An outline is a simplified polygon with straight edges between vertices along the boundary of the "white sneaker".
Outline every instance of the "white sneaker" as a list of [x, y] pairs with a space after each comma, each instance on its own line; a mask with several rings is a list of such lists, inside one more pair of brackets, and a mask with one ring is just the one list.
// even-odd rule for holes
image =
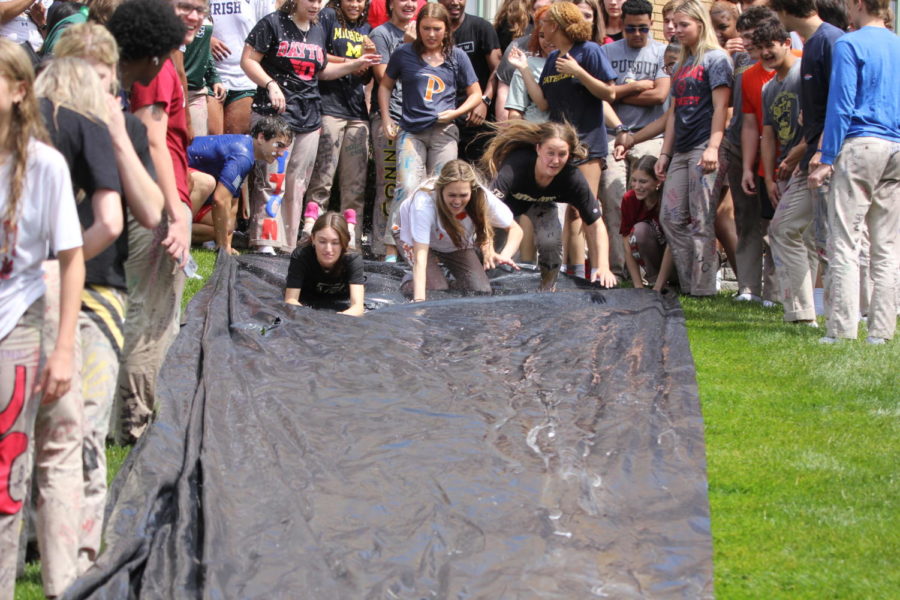
[[201, 243], [201, 248], [207, 250], [211, 250], [213, 251], [217, 249], [217, 247], [215, 241], [209, 241]]
[[830, 345], [838, 343], [838, 339], [834, 337], [829, 336], [825, 336], [819, 339], [819, 344], [828, 344]]
[[866, 343], [873, 345], [882, 345], [886, 344], [886, 339], [877, 337], [870, 336], [866, 338]]
[[257, 246], [256, 251], [257, 253], [261, 254], [272, 255], [277, 254], [272, 246], [264, 245], [266, 246]]
[[736, 302], [763, 302], [761, 297], [751, 293], [742, 293], [734, 296], [733, 299]]
[[777, 306], [778, 305], [774, 302], [770, 300], [762, 300], [762, 306], [766, 308], [772, 308]]

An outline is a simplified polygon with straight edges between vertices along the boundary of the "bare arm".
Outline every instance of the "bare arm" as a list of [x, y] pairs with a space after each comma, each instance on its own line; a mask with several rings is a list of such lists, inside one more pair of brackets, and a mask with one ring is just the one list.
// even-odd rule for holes
[[353, 316], [361, 316], [365, 312], [364, 301], [364, 284], [349, 284], [350, 300], [350, 307], [339, 313]]
[[159, 187], [147, 171], [134, 149], [125, 127], [125, 120], [118, 99], [108, 94], [107, 99], [110, 111], [111, 119], [109, 128], [115, 153], [115, 158], [127, 205], [132, 215], [145, 228], [154, 228], [159, 224], [164, 206], [164, 197]]
[[613, 86], [594, 77], [578, 64], [575, 59], [567, 55], [556, 58], [556, 68], [560, 73], [574, 76], [587, 88], [590, 93], [598, 99], [610, 102], [614, 101], [616, 97], [615, 90]]
[[768, 125], [764, 125], [760, 148], [760, 158], [763, 168], [766, 187], [773, 206], [777, 204], [780, 198], [778, 186], [775, 177], [775, 166], [776, 144], [774, 130], [772, 126]]
[[743, 172], [742, 179], [742, 187], [745, 193], [752, 195], [756, 193], [756, 189], [754, 168], [759, 146], [759, 133], [757, 127], [756, 118], [753, 113], [743, 113], [741, 135]]
[[42, 403], [54, 402], [69, 390], [73, 373], [75, 334], [80, 306], [85, 274], [85, 266], [81, 247], [58, 251], [58, 258], [60, 265], [60, 303], [59, 326], [55, 347], [49, 356], [39, 379], [39, 384], [35, 391], [43, 394]]
[[[661, 183], [665, 180], [674, 147], [674, 103], [666, 116], [663, 146], [656, 164], [654, 168], [657, 178]], [[638, 133], [641, 134], [648, 128], [646, 127]]]
[[301, 290], [298, 288], [286, 288], [285, 293], [284, 302], [289, 304], [296, 305], [300, 305], [299, 299]]
[[670, 248], [671, 247], [667, 244], [665, 248], [659, 272], [657, 276], [657, 280], [653, 288], [656, 292], [661, 292], [671, 276], [673, 269], [673, 260]]
[[382, 119], [382, 126], [384, 134], [386, 138], [392, 140], [396, 138], [396, 128], [393, 119], [391, 118], [389, 108], [391, 95], [395, 85], [395, 80], [388, 76], [383, 71], [379, 85], [377, 96], [379, 105], [379, 109]]
[[83, 232], [83, 257], [85, 261], [89, 260], [97, 256], [113, 243], [123, 231], [124, 221], [120, 193], [110, 189], [97, 189], [91, 196], [91, 203], [94, 220], [91, 226]]
[[379, 64], [380, 60], [380, 56], [376, 54], [365, 54], [360, 58], [339, 63], [329, 62], [323, 70], [318, 73], [317, 78], [320, 80], [331, 80], [338, 79], [344, 76], [373, 65]]
[[10, 0], [12, 1], [0, 3], [0, 24], [6, 24], [25, 11], [33, 4], [35, 0]]
[[158, 182], [163, 194], [166, 213], [169, 219], [169, 238], [162, 243], [170, 242], [167, 246], [167, 251], [179, 265], [184, 264], [189, 251], [190, 227], [184, 212], [177, 187], [173, 162], [166, 143], [166, 136], [168, 117], [161, 104], [154, 104], [138, 108], [134, 114], [146, 125], [151, 157], [157, 174]]
[[492, 242], [482, 247], [483, 263], [485, 270], [493, 268], [502, 264], [508, 265], [518, 270], [518, 265], [511, 259], [518, 249], [523, 237], [523, 233], [522, 229], [518, 223], [513, 221], [507, 229], [508, 237], [503, 249], [499, 254], [494, 251]]
[[635, 288], [644, 288], [640, 272], [640, 268], [633, 256], [630, 244], [628, 240], [628, 236], [621, 236], [624, 249], [625, 262], [633, 284]]
[[456, 109], [452, 110], [442, 111], [438, 116], [437, 123], [449, 123], [461, 116], [466, 114], [478, 105], [482, 103], [480, 83], [476, 82], [470, 85], [466, 89], [467, 97], [463, 104]]
[[667, 77], [654, 80], [654, 84], [652, 88], [643, 90], [638, 93], [625, 98], [619, 98], [623, 103], [638, 106], [656, 106], [664, 103], [669, 94], [671, 80]]
[[616, 277], [611, 272], [609, 266], [609, 240], [606, 228], [602, 219], [597, 219], [593, 224], [583, 226], [587, 242], [591, 268], [591, 273], [589, 278], [590, 282], [598, 281], [604, 287], [614, 287], [617, 283]]
[[510, 51], [508, 59], [511, 65], [517, 69], [521, 76], [525, 85], [528, 94], [532, 101], [540, 110], [545, 112], [549, 110], [549, 105], [538, 82], [534, 78], [529, 67], [525, 54], [519, 48], [514, 48]]
[[426, 298], [426, 282], [427, 264], [429, 252], [429, 245], [416, 242], [413, 250], [414, 254], [413, 277], [413, 302], [424, 301]]

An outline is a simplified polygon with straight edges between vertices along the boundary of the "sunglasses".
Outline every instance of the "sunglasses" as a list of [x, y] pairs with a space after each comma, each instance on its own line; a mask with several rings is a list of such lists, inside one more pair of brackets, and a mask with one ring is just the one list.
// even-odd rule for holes
[[624, 31], [629, 34], [633, 34], [637, 33], [646, 34], [650, 31], [650, 26], [635, 26], [629, 25], [624, 27]]

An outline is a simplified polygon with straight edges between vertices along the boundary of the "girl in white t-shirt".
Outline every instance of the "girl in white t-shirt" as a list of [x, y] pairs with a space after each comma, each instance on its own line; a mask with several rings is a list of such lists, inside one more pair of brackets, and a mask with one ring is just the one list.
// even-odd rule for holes
[[[68, 169], [62, 155], [42, 141], [46, 139], [33, 90], [34, 73], [25, 51], [9, 40], [0, 39], [0, 458], [0, 481], [9, 483], [7, 489], [0, 488], [0, 579], [0, 597], [12, 597], [15, 585], [16, 561], [23, 504], [32, 469], [31, 444], [38, 402], [54, 402], [68, 390], [73, 373], [75, 332], [84, 278], [81, 234]], [[41, 355], [42, 298], [45, 291], [41, 263], [53, 251], [59, 259], [61, 277], [60, 332], [53, 349], [44, 349], [44, 366], [37, 376]]]
[[[393, 232], [397, 245], [413, 268], [412, 293], [414, 302], [426, 300], [426, 290], [447, 290], [450, 286], [441, 268], [442, 263], [455, 277], [455, 290], [490, 294], [491, 289], [485, 270], [504, 264], [518, 268], [512, 258], [518, 249], [522, 236], [522, 231], [507, 206], [480, 183], [477, 173], [471, 165], [461, 160], [451, 160], [442, 169], [438, 177], [427, 182], [403, 202], [395, 214]], [[506, 244], [499, 254], [494, 251], [493, 228], [505, 229], [508, 233]], [[409, 282], [405, 282], [403, 292], [409, 294]], [[476, 253], [476, 248], [480, 251], [482, 258]]]

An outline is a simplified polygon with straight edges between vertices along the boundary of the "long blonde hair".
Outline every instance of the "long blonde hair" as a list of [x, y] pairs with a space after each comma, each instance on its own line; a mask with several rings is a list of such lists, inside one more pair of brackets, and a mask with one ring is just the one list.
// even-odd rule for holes
[[70, 57], [52, 59], [35, 81], [35, 90], [38, 97], [47, 98], [54, 105], [54, 119], [60, 107], [64, 107], [92, 120], [108, 124], [109, 116], [106, 95], [99, 77], [93, 67], [83, 59]]
[[24, 92], [23, 98], [12, 106], [12, 112], [5, 141], [0, 139], [0, 149], [10, 153], [9, 158], [12, 162], [10, 171], [9, 194], [5, 212], [2, 216], [2, 240], [0, 240], [0, 258], [5, 262], [15, 249], [19, 201], [24, 189], [27, 167], [29, 142], [34, 138], [49, 144], [49, 139], [41, 119], [34, 91], [34, 72], [31, 62], [23, 49], [13, 42], [5, 38], [0, 38], [0, 77], [4, 77], [10, 85], [23, 84]]
[[477, 171], [472, 165], [462, 160], [454, 159], [445, 164], [440, 173], [436, 179], [423, 185], [420, 189], [427, 191], [433, 190], [433, 196], [440, 224], [450, 237], [454, 245], [458, 248], [464, 248], [467, 242], [464, 238], [465, 232], [460, 220], [450, 211], [443, 200], [443, 193], [446, 186], [459, 181], [470, 185], [471, 191], [471, 197], [465, 209], [474, 226], [477, 247], [483, 247], [493, 241], [493, 228], [490, 222], [485, 188]]
[[672, 14], [682, 13], [697, 22], [700, 29], [698, 42], [693, 51], [683, 43], [676, 66], [676, 69], [684, 65], [689, 58], [694, 58], [694, 64], [699, 64], [706, 52], [716, 49], [722, 49], [717, 38], [709, 16], [709, 12], [699, 0], [685, 0], [676, 5]]
[[529, 19], [533, 6], [533, 0], [504, 0], [496, 13], [493, 24], [495, 29], [499, 29], [505, 22], [508, 25], [513, 39], [523, 36], [529, 23]]

